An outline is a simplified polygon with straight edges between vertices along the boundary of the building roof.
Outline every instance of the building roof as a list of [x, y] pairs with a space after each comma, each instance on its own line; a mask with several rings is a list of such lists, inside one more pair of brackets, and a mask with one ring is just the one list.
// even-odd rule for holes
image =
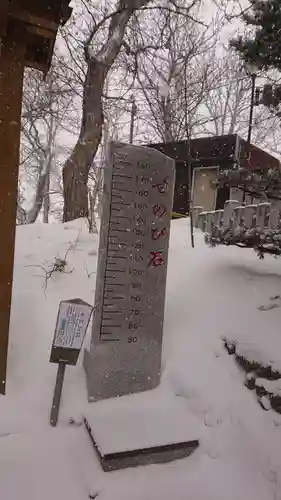
[[[193, 166], [215, 166], [228, 167], [236, 162], [241, 164], [244, 161], [247, 154], [247, 145], [246, 141], [236, 134], [196, 138], [191, 140], [191, 153], [190, 151], [191, 162]], [[186, 163], [188, 156], [188, 149], [187, 140], [174, 142], [149, 144], [149, 146], [163, 152], [163, 153], [181, 163]], [[278, 159], [255, 145], [251, 144], [250, 153], [250, 168], [280, 168], [280, 163]]]
[[[204, 163], [205, 166], [211, 166], [216, 163], [218, 158], [224, 162], [232, 162], [235, 154], [236, 139], [237, 135], [225, 135], [221, 136], [201, 137], [200, 138], [191, 139], [191, 150], [190, 154], [193, 165]], [[187, 162], [187, 150], [188, 146], [186, 140], [185, 140], [175, 142], [150, 144], [149, 146], [157, 149], [180, 162]]]

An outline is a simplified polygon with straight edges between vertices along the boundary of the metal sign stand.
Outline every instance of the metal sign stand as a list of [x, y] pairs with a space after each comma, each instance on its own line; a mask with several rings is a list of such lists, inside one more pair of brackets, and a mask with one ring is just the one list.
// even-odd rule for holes
[[58, 419], [61, 397], [66, 365], [76, 365], [80, 353], [91, 316], [93, 310], [92, 306], [79, 299], [60, 302], [50, 358], [50, 362], [54, 363], [58, 363], [57, 375], [54, 392], [50, 417], [50, 424], [56, 427]]
[[56, 381], [53, 398], [52, 406], [51, 410], [50, 423], [52, 426], [56, 426], [57, 424], [59, 412], [60, 403], [63, 384], [65, 372], [66, 364], [67, 363], [61, 362], [58, 365], [58, 367]]

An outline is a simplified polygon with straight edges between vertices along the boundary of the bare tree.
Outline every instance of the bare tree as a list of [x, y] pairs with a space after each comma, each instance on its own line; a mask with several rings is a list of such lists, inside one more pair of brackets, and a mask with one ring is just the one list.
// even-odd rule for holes
[[229, 51], [224, 50], [221, 56], [218, 56], [214, 53], [212, 58], [213, 62], [213, 69], [210, 80], [207, 74], [207, 80], [208, 92], [200, 108], [200, 115], [206, 119], [201, 124], [197, 132], [200, 133], [218, 135], [233, 134], [247, 129], [248, 116], [251, 82], [249, 77], [247, 77], [239, 59]]
[[[141, 134], [144, 140], [160, 140], [166, 142], [185, 138], [185, 117], [187, 113], [193, 113], [202, 101], [206, 92], [206, 75], [211, 67], [210, 62], [206, 56], [216, 42], [220, 27], [220, 19], [211, 19], [207, 25], [199, 21], [201, 2], [194, 2], [186, 9], [186, 1], [179, 0], [175, 9], [170, 9], [168, 1], [148, 23], [145, 18], [140, 20], [136, 18], [133, 27], [125, 40], [127, 58], [123, 57], [127, 72], [130, 74], [139, 110], [138, 117], [138, 128], [146, 132]], [[150, 44], [145, 43], [146, 38], [150, 38]], [[189, 82], [185, 88], [185, 81]]]
[[[65, 163], [63, 171], [64, 203], [64, 221], [70, 220], [88, 215], [88, 196], [87, 187], [89, 171], [101, 140], [104, 118], [102, 104], [102, 97], [105, 80], [121, 49], [126, 28], [132, 16], [135, 12], [148, 4], [150, 0], [119, 0], [113, 10], [108, 7], [105, 11], [103, 17], [99, 20], [95, 19], [94, 11], [90, 11], [90, 3], [85, 1], [85, 6], [89, 9], [91, 16], [92, 28], [84, 44], [84, 54], [86, 65], [86, 75], [84, 83], [81, 126], [78, 140], [70, 156]], [[100, 31], [105, 35], [105, 39], [100, 46]], [[95, 45], [95, 38], [99, 43]]]
[[[213, 72], [210, 72], [207, 78], [211, 75], [211, 79], [207, 84], [208, 91], [199, 109], [200, 114], [202, 119], [200, 124], [194, 131], [195, 135], [215, 135], [238, 134], [243, 137], [247, 138], [249, 123], [249, 115], [251, 100], [251, 79], [241, 61], [234, 53], [227, 49], [223, 49], [221, 57], [213, 57], [214, 65]], [[254, 111], [252, 131], [252, 142], [261, 147], [280, 153], [279, 145], [281, 141], [280, 120], [277, 116], [261, 104], [254, 107]], [[264, 78], [262, 73], [257, 80], [257, 86], [264, 84]]]
[[30, 209], [23, 210], [24, 200], [22, 187], [18, 203], [18, 212], [21, 223], [35, 223], [43, 204], [43, 221], [48, 222], [50, 206], [51, 183], [51, 179], [54, 172], [57, 153], [56, 148], [56, 142], [60, 133], [65, 130], [66, 116], [72, 101], [72, 96], [62, 83], [56, 67], [54, 65], [49, 72], [45, 82], [38, 80], [37, 76], [33, 70], [26, 73], [23, 100], [22, 129], [21, 170], [25, 175], [25, 185], [34, 186], [35, 194], [28, 197], [32, 198]]
[[[201, 0], [190, 0], [186, 3], [179, 0], [154, 0], [119, 0], [115, 2], [103, 0], [102, 7], [94, 7], [90, 1], [82, 0], [83, 9], [87, 14], [87, 20], [84, 24], [84, 33], [88, 33], [84, 41], [80, 42], [79, 51], [83, 50], [84, 66], [81, 70], [81, 75], [85, 70], [85, 78], [83, 86], [82, 111], [81, 127], [78, 139], [70, 156], [65, 163], [63, 171], [64, 201], [64, 221], [88, 215], [88, 198], [87, 185], [91, 166], [99, 147], [103, 131], [104, 115], [104, 86], [107, 78], [112, 69], [117, 67], [120, 54], [124, 54], [124, 57], [131, 57], [130, 44], [132, 43], [136, 22], [148, 28], [143, 30], [143, 35], [139, 42], [138, 51], [144, 53], [158, 45], [159, 40], [152, 40], [149, 25], [150, 23], [142, 23], [144, 18], [154, 19], [162, 12], [169, 12], [174, 16], [191, 16], [192, 8]], [[133, 53], [137, 48], [133, 46]], [[118, 91], [119, 97], [122, 92]]]

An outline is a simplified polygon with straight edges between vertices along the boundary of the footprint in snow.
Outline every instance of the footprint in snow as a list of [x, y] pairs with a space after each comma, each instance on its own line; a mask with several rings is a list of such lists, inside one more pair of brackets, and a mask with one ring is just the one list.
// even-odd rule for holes
[[259, 310], [263, 311], [267, 311], [272, 309], [277, 308], [281, 306], [281, 302], [280, 304], [274, 303], [273, 304], [263, 305], [258, 307]]
[[267, 311], [281, 306], [281, 295], [278, 294], [270, 297], [270, 301], [277, 301], [279, 300], [280, 302], [269, 303], [268, 305], [263, 305], [258, 307], [259, 310], [263, 311]]

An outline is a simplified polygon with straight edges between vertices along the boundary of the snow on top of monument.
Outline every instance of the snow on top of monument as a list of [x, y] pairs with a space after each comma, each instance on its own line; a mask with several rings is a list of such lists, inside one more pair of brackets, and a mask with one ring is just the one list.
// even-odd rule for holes
[[[268, 257], [261, 262], [252, 251], [229, 247], [207, 248], [202, 232], [196, 232], [196, 249], [190, 248], [188, 220], [172, 221], [167, 290], [161, 395], [166, 403], [166, 418], [173, 418], [173, 401], [182, 400], [187, 406], [187, 433], [190, 414], [199, 420], [204, 430], [199, 436], [200, 446], [193, 455], [177, 462], [106, 473], [102, 471], [82, 422], [83, 415], [92, 408], [87, 403], [84, 371], [81, 356], [77, 366], [67, 368], [58, 427], [50, 430], [48, 421], [56, 373], [56, 365], [48, 363], [59, 301], [79, 297], [92, 305], [94, 292], [98, 237], [89, 234], [83, 220], [61, 225], [36, 224], [17, 228], [17, 238], [8, 369], [7, 397], [0, 397], [0, 459], [5, 467], [5, 475], [0, 473], [0, 490], [4, 500], [44, 500], [44, 485], [53, 483], [57, 488], [51, 496], [55, 500], [71, 500], [72, 490], [76, 500], [81, 500], [98, 494], [98, 500], [171, 500], [186, 500], [187, 496], [195, 500], [234, 500], [240, 499], [273, 500], [281, 496], [281, 416], [271, 411], [263, 412], [251, 391], [244, 388], [244, 376], [222, 346], [222, 337], [238, 338], [263, 355], [265, 346], [271, 350], [270, 357], [277, 363], [281, 361], [280, 308], [261, 312], [257, 307], [269, 304], [271, 297], [281, 293], [280, 261]], [[44, 291], [44, 270], [57, 257], [64, 257], [67, 251], [69, 274], [57, 273]], [[144, 407], [158, 394], [158, 389], [141, 396]], [[36, 484], [33, 490], [28, 482], [33, 467], [32, 479]], [[20, 476], [20, 459], [23, 466], [26, 476]], [[13, 443], [9, 445], [7, 433], [13, 434]], [[130, 398], [118, 400], [120, 407]], [[77, 425], [68, 426], [71, 417]], [[10, 459], [5, 460], [11, 445]], [[89, 331], [85, 344], [89, 344]], [[43, 491], [38, 495], [40, 483]]]
[[89, 406], [84, 414], [100, 451], [103, 456], [107, 454], [141, 449], [171, 444], [198, 440], [203, 433], [204, 425], [189, 409], [185, 399], [176, 397], [164, 391], [156, 390], [147, 392], [99, 402]]

